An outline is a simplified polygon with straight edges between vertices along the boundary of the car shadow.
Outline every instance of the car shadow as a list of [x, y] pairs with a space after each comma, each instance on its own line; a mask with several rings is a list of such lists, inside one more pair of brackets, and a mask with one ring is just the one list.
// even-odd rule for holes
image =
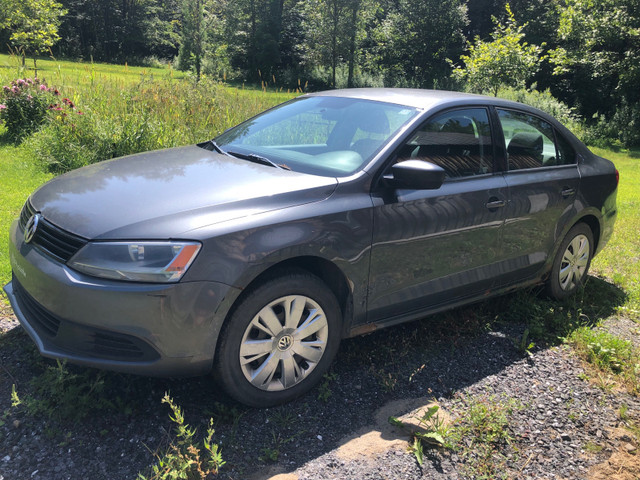
[[[154, 461], [153, 453], [166, 447], [171, 428], [170, 409], [160, 402], [166, 391], [184, 411], [186, 423], [197, 428], [201, 437], [209, 420], [213, 417], [215, 429], [214, 441], [220, 445], [225, 463], [220, 478], [267, 478], [274, 472], [288, 472], [345, 444], [357, 433], [378, 429], [383, 440], [406, 440], [406, 434], [397, 429], [380, 428], [380, 408], [386, 404], [405, 405], [394, 415], [399, 416], [432, 399], [447, 398], [525, 358], [529, 337], [535, 344], [534, 350], [551, 348], [581, 325], [592, 325], [614, 313], [627, 297], [621, 289], [600, 278], [590, 277], [585, 288], [574, 297], [561, 303], [544, 297], [540, 288], [519, 292], [344, 341], [333, 365], [319, 386], [294, 402], [269, 409], [249, 409], [227, 398], [209, 377], [185, 379], [153, 379], [69, 366], [70, 371], [80, 375], [99, 376], [105, 387], [99, 394], [108, 398], [110, 405], [87, 414], [83, 422], [60, 418], [61, 430], [72, 433], [76, 464], [83, 462], [83, 449], [94, 450], [99, 446], [106, 458], [120, 456], [113, 438], [136, 438], [135, 453], [122, 460], [132, 478]], [[38, 396], [34, 381], [51, 362], [41, 359], [25, 333], [0, 334], [0, 354], [4, 359], [3, 367], [21, 392]], [[0, 408], [8, 407], [7, 396], [2, 386]], [[23, 448], [38, 450], [38, 442]], [[18, 415], [27, 418], [29, 413], [23, 408]], [[29, 428], [39, 428], [31, 418]], [[95, 432], [109, 432], [97, 439]], [[104, 478], [97, 471], [94, 478]]]

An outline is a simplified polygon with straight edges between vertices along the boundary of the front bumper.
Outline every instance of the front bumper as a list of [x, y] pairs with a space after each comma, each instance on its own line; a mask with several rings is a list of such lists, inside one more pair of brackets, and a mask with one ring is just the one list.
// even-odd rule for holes
[[13, 280], [4, 288], [17, 318], [35, 343], [42, 355], [50, 358], [67, 360], [73, 363], [110, 370], [156, 376], [187, 376], [205, 374], [211, 370], [218, 335], [226, 313], [222, 306], [232, 287], [214, 282], [190, 282], [171, 284], [149, 284], [118, 282], [98, 279], [78, 273], [35, 247], [25, 243], [17, 221], [11, 226], [9, 251], [13, 274]]

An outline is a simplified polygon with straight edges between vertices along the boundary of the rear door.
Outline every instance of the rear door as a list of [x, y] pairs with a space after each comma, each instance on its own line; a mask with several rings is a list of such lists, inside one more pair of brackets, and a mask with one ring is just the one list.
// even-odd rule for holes
[[447, 174], [444, 184], [437, 190], [395, 189], [381, 184], [372, 195], [374, 204], [374, 228], [368, 301], [369, 323], [456, 301], [489, 289], [497, 272], [495, 268], [501, 247], [500, 234], [503, 225], [508, 192], [502, 172], [496, 172], [488, 108], [474, 107], [447, 111], [433, 117], [415, 131], [396, 154], [395, 162], [411, 159], [424, 160], [441, 166]]
[[580, 180], [576, 155], [569, 143], [545, 120], [529, 113], [506, 109], [497, 109], [498, 116], [506, 148], [508, 171], [504, 174], [509, 190], [509, 202], [507, 207], [503, 239], [503, 273], [500, 279], [500, 284], [506, 285], [539, 275], [566, 227], [576, 214], [575, 204]]

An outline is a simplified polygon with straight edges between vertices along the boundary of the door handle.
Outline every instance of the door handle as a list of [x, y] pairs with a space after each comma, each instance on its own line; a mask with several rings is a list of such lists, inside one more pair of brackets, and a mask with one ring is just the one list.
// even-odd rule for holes
[[561, 192], [561, 194], [563, 198], [567, 198], [575, 194], [576, 190], [575, 188], [567, 187], [565, 187]]
[[491, 210], [499, 208], [506, 206], [506, 202], [507, 201], [498, 199], [495, 197], [493, 197], [489, 199], [489, 201], [484, 205], [490, 210]]

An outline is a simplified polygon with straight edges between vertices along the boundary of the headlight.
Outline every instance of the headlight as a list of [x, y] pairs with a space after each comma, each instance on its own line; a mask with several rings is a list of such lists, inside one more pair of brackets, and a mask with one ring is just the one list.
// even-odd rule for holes
[[68, 262], [68, 266], [76, 270], [93, 276], [117, 280], [160, 283], [175, 282], [179, 281], [193, 261], [201, 248], [201, 244], [196, 242], [91, 242], [78, 251]]

